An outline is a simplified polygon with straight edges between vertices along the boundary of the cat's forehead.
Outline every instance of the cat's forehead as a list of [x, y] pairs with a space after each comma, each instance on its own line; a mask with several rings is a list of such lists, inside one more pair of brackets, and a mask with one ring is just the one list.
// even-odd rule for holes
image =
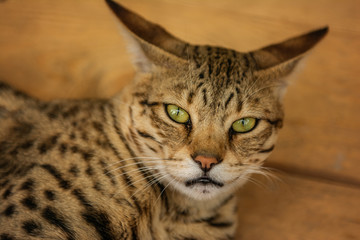
[[241, 53], [234, 50], [220, 47], [204, 45], [204, 46], [195, 45], [189, 47], [188, 51], [188, 55], [189, 61], [195, 63], [197, 68], [203, 67], [204, 65], [208, 67], [208, 77], [215, 77], [219, 75], [222, 71], [226, 70], [229, 77], [230, 76], [237, 73], [248, 70], [249, 68], [254, 62], [250, 54], [245, 53]]
[[175, 74], [165, 81], [163, 79], [160, 84], [162, 87], [154, 89], [156, 92], [165, 97], [164, 102], [176, 103], [184, 107], [191, 105], [208, 112], [231, 111], [235, 110], [237, 112], [242, 109], [242, 100], [247, 87], [252, 84], [253, 61], [250, 56], [233, 50], [219, 47], [203, 46], [193, 46], [189, 49], [188, 58], [189, 65], [184, 70], [172, 72]]
[[254, 68], [254, 62], [250, 55], [238, 52], [234, 50], [219, 47], [205, 46], [192, 46], [189, 51], [188, 58], [189, 66], [189, 70], [185, 73], [183, 78], [179, 76], [181, 80], [173, 84], [175, 89], [184, 89], [190, 92], [189, 95], [189, 102], [191, 102], [191, 96], [200, 91], [206, 91], [211, 98], [209, 101], [213, 99], [220, 100], [225, 97], [222, 95], [229, 93], [235, 95], [235, 94], [239, 95], [246, 86], [250, 84], [252, 80], [252, 72]]
[[192, 46], [189, 52], [189, 63], [192, 67], [193, 72], [199, 74], [192, 79], [196, 82], [204, 80], [204, 84], [211, 86], [216, 90], [220, 89], [225, 89], [241, 83], [245, 78], [248, 78], [254, 65], [254, 62], [250, 55], [238, 52], [234, 50], [220, 47], [204, 46]]

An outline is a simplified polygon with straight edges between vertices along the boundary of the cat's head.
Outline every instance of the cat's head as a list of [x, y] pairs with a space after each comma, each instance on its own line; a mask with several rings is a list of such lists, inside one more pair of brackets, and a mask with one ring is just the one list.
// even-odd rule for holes
[[198, 199], [207, 199], [230, 192], [245, 182], [251, 174], [261, 172], [261, 165], [274, 148], [277, 135], [283, 121], [282, 98], [288, 81], [288, 77], [304, 54], [326, 35], [327, 28], [322, 29], [247, 53], [242, 53], [229, 49], [217, 47], [192, 45], [174, 37], [161, 27], [150, 22], [109, 0], [108, 4], [123, 24], [125, 36], [129, 39], [130, 50], [133, 52], [138, 73], [133, 83], [127, 88], [122, 101], [129, 103], [129, 109], [123, 110], [124, 114], [123, 121], [128, 132], [127, 137], [132, 147], [139, 157], [146, 157], [143, 161], [145, 165], [154, 170], [156, 176], [164, 184], [190, 197]]

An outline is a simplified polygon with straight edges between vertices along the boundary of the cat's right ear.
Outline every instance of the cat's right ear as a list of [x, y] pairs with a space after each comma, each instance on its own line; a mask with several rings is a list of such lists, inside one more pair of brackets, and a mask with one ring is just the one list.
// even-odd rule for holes
[[257, 70], [264, 70], [278, 67], [282, 67], [285, 65], [294, 66], [299, 59], [300, 59], [311, 49], [326, 35], [328, 31], [328, 27], [324, 27], [324, 28], [313, 31], [287, 40], [279, 43], [268, 46], [252, 52], [251, 53], [255, 60], [257, 65]]
[[186, 56], [183, 56], [188, 44], [173, 36], [160, 26], [152, 23], [117, 3], [111, 0], [106, 0], [107, 4], [121, 22], [124, 27], [122, 32], [128, 43], [130, 52], [133, 54], [135, 66], [136, 66], [138, 71], [144, 72], [148, 72], [152, 71], [154, 67], [177, 68], [186, 63]]
[[255, 51], [250, 52], [256, 63], [256, 71], [254, 72], [254, 76], [261, 77], [265, 77], [265, 79], [272, 79], [275, 85], [279, 86], [278, 96], [282, 98], [290, 79], [289, 77], [305, 54], [317, 44], [328, 32], [328, 27], [325, 27], [287, 40], [282, 42], [265, 47]]

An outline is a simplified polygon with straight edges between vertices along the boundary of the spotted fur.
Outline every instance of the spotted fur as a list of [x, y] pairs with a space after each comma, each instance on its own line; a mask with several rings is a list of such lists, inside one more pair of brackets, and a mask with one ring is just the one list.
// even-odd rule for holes
[[[318, 30], [253, 52], [243, 53], [220, 47], [192, 45], [174, 37], [162, 28], [147, 21], [114, 2], [107, 0], [108, 4], [123, 24], [124, 33], [134, 54], [138, 73], [134, 81], [116, 96], [110, 99], [38, 101], [0, 82], [0, 239], [65, 239], [69, 240], [84, 239], [114, 240], [119, 239], [207, 239], [233, 239], [236, 226], [236, 201], [235, 192], [252, 174], [261, 172], [261, 164], [274, 149], [276, 136], [282, 125], [283, 115], [281, 100], [288, 76], [304, 53], [319, 41], [326, 33], [327, 29]], [[165, 112], [165, 104], [174, 104], [186, 110], [191, 119], [185, 124], [179, 124], [171, 120]], [[233, 122], [244, 117], [253, 117], [259, 120], [254, 130], [243, 134], [236, 133], [230, 128]], [[218, 162], [209, 169], [201, 169], [194, 159], [198, 155], [215, 157]]]

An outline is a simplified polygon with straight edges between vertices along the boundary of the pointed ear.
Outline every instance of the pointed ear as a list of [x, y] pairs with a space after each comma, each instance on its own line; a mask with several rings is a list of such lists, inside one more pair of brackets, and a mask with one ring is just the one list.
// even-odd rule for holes
[[187, 62], [185, 53], [188, 44], [173, 36], [160, 26], [152, 23], [146, 20], [140, 16], [134, 13], [115, 2], [111, 0], [105, 0], [110, 8], [115, 14], [124, 26], [123, 33], [128, 42], [130, 51], [133, 53], [135, 59], [135, 64], [141, 72], [149, 72], [155, 66], [165, 67], [169, 68], [176, 67]]
[[268, 79], [272, 79], [279, 88], [277, 88], [279, 97], [281, 99], [286, 89], [289, 79], [288, 75], [292, 73], [304, 55], [318, 43], [328, 32], [328, 27], [326, 27], [287, 40], [283, 42], [265, 47], [255, 51], [250, 52], [256, 64], [254, 75], [258, 77], [262, 77]]
[[328, 27], [324, 27], [326, 28], [319, 29], [287, 40], [280, 43], [274, 44], [260, 49], [252, 52], [251, 53], [256, 61], [258, 70], [261, 70], [274, 67], [290, 61], [295, 61], [302, 57], [305, 53], [313, 47], [326, 35], [328, 31]]

